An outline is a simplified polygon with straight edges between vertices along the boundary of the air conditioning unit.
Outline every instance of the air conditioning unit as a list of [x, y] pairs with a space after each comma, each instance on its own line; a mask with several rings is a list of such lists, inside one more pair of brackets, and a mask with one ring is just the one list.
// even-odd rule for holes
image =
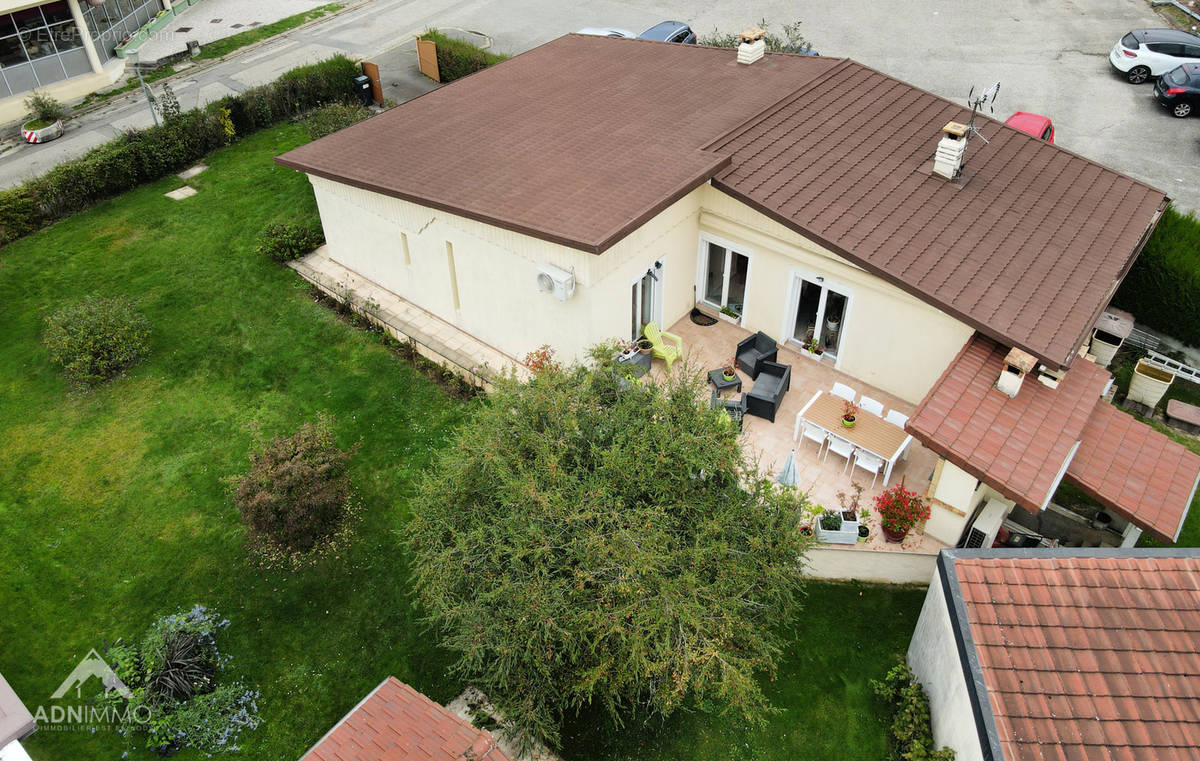
[[572, 297], [575, 291], [575, 278], [574, 274], [553, 265], [546, 264], [538, 266], [537, 284], [540, 291], [547, 293], [553, 293], [556, 299], [564, 301]]
[[968, 548], [991, 548], [995, 540], [1002, 523], [1009, 510], [1009, 506], [997, 499], [992, 499], [987, 502], [969, 529], [963, 547]]

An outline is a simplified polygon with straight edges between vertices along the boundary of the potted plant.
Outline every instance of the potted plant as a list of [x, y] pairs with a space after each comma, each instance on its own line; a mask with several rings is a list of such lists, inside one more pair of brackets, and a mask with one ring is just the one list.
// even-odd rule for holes
[[42, 143], [60, 137], [64, 131], [62, 120], [67, 114], [67, 108], [51, 96], [36, 91], [24, 102], [29, 112], [29, 119], [23, 124], [21, 129], [22, 139], [28, 143]]
[[725, 361], [722, 367], [722, 376], [725, 381], [732, 381], [736, 379], [736, 373], [735, 360], [731, 358]]
[[730, 306], [726, 305], [721, 307], [719, 311], [721, 315], [736, 323], [740, 322], [741, 316], [737, 311], [733, 310]]
[[802, 347], [807, 353], [816, 357], [820, 357], [825, 350], [824, 346], [819, 344], [815, 339], [809, 338], [802, 345]]
[[930, 517], [930, 505], [914, 492], [906, 490], [902, 483], [885, 490], [875, 497], [874, 504], [880, 515], [880, 525], [888, 542], [900, 543], [912, 528]]
[[823, 510], [818, 516], [815, 524], [815, 528], [818, 540], [824, 543], [845, 544], [854, 545], [857, 541], [857, 523], [845, 523], [840, 510]]
[[853, 428], [856, 422], [856, 416], [859, 411], [859, 407], [852, 401], [846, 400], [843, 405], [842, 423], [845, 428]]
[[635, 345], [638, 351], [643, 354], [650, 354], [653, 348], [653, 344], [648, 338], [642, 337], [637, 340]]

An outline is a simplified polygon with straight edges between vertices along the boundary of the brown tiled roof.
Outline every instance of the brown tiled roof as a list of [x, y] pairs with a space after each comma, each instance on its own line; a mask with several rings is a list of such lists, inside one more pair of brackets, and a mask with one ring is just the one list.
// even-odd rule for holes
[[300, 761], [456, 761], [485, 758], [489, 761], [510, 761], [498, 747], [492, 734], [473, 726], [394, 677], [389, 677], [348, 714], [303, 757]]
[[0, 674], [0, 749], [12, 742], [27, 736], [37, 728], [32, 715], [4, 678]]
[[638, 40], [568, 35], [422, 96], [340, 132], [291, 151], [278, 159], [282, 165], [595, 253], [603, 251], [677, 199], [706, 181], [730, 159], [701, 147], [836, 64], [838, 60], [803, 56], [770, 56], [751, 67], [737, 64], [734, 51]]
[[987, 713], [978, 715], [983, 746], [1000, 750], [996, 761], [1029, 761], [1062, 760], [1153, 761], [1196, 759], [1200, 741], [1200, 550], [1186, 552], [1134, 550], [1044, 550], [1016, 554], [1012, 551], [945, 551], [938, 564], [951, 590], [948, 596], [951, 618], [965, 641], [963, 666], [968, 688]]
[[1046, 503], [1064, 466], [1075, 447], [1110, 377], [1107, 372], [1090, 361], [1076, 362], [1055, 389], [1048, 388], [1031, 375], [1025, 378], [1017, 395], [1011, 398], [993, 387], [1002, 370], [1008, 349], [983, 335], [975, 334], [939, 379], [905, 427], [928, 448], [1025, 507], [1036, 511]]
[[974, 139], [968, 147], [966, 182], [950, 183], [929, 173], [941, 127], [950, 120], [967, 121], [968, 113], [959, 106], [848, 60], [772, 54], [749, 66], [737, 64], [732, 50], [570, 34], [278, 158], [285, 166], [599, 254], [691, 189], [712, 178], [713, 185], [994, 338], [1029, 351], [1055, 367], [1068, 364], [1124, 274], [1166, 200], [1163, 192], [983, 116], [977, 120], [990, 144]]
[[1107, 403], [1098, 402], [1083, 432], [1081, 445], [1067, 470], [1065, 479], [1110, 509], [1120, 514], [1169, 543], [1176, 540], [1196, 492], [1200, 473], [1200, 456]]

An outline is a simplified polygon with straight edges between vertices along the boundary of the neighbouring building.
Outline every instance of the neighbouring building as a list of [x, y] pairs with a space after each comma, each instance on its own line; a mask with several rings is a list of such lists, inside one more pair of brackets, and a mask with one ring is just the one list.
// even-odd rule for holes
[[163, 10], [170, 7], [170, 0], [106, 0], [98, 6], [84, 0], [62, 0], [34, 2], [27, 0], [0, 0], [0, 121], [19, 120], [25, 114], [24, 100], [34, 91], [44, 92], [64, 101], [83, 96], [113, 83], [124, 73], [125, 61], [115, 55], [115, 48]]
[[0, 761], [31, 761], [20, 741], [36, 731], [36, 725], [33, 716], [4, 678], [0, 674]]
[[479, 729], [395, 678], [389, 676], [343, 718], [302, 757], [301, 761], [450, 761], [474, 759], [478, 761], [510, 761], [491, 733]]
[[309, 263], [313, 273], [368, 282], [439, 325], [423, 344], [446, 357], [471, 344], [514, 362], [545, 343], [569, 359], [606, 338], [634, 339], [650, 321], [668, 329], [697, 308], [750, 332], [763, 331], [782, 346], [918, 407], [905, 430], [940, 458], [927, 483], [910, 483], [932, 497], [934, 514], [923, 531], [949, 546], [962, 541], [980, 520], [987, 545], [1023, 525], [1032, 534], [1064, 517], [1050, 498], [1067, 481], [1109, 510], [1117, 533], [1060, 532], [1066, 543], [1134, 543], [1143, 529], [1168, 542], [1176, 538], [1200, 480], [1200, 458], [1102, 401], [1112, 377], [1086, 353], [1093, 329], [1169, 202], [1162, 191], [982, 115], [972, 117], [969, 110], [848, 59], [775, 54], [741, 56], [734, 50], [569, 34], [276, 159], [310, 176], [328, 243]]
[[1200, 751], [1200, 549], [1170, 549], [943, 550], [908, 650], [907, 661], [930, 698], [935, 744], [953, 748], [956, 761], [1026, 761], [1104, 759], [1112, 761], [1157, 761], [1195, 759]]

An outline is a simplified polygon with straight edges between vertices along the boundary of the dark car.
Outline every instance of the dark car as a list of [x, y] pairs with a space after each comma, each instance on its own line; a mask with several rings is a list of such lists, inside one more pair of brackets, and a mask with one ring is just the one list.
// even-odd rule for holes
[[651, 27], [639, 35], [640, 39], [692, 44], [696, 44], [697, 37], [687, 24], [676, 21], [665, 21]]
[[1191, 115], [1200, 103], [1200, 63], [1188, 63], [1180, 66], [1163, 75], [1155, 84], [1155, 97], [1160, 104], [1171, 111], [1173, 116], [1183, 118]]

